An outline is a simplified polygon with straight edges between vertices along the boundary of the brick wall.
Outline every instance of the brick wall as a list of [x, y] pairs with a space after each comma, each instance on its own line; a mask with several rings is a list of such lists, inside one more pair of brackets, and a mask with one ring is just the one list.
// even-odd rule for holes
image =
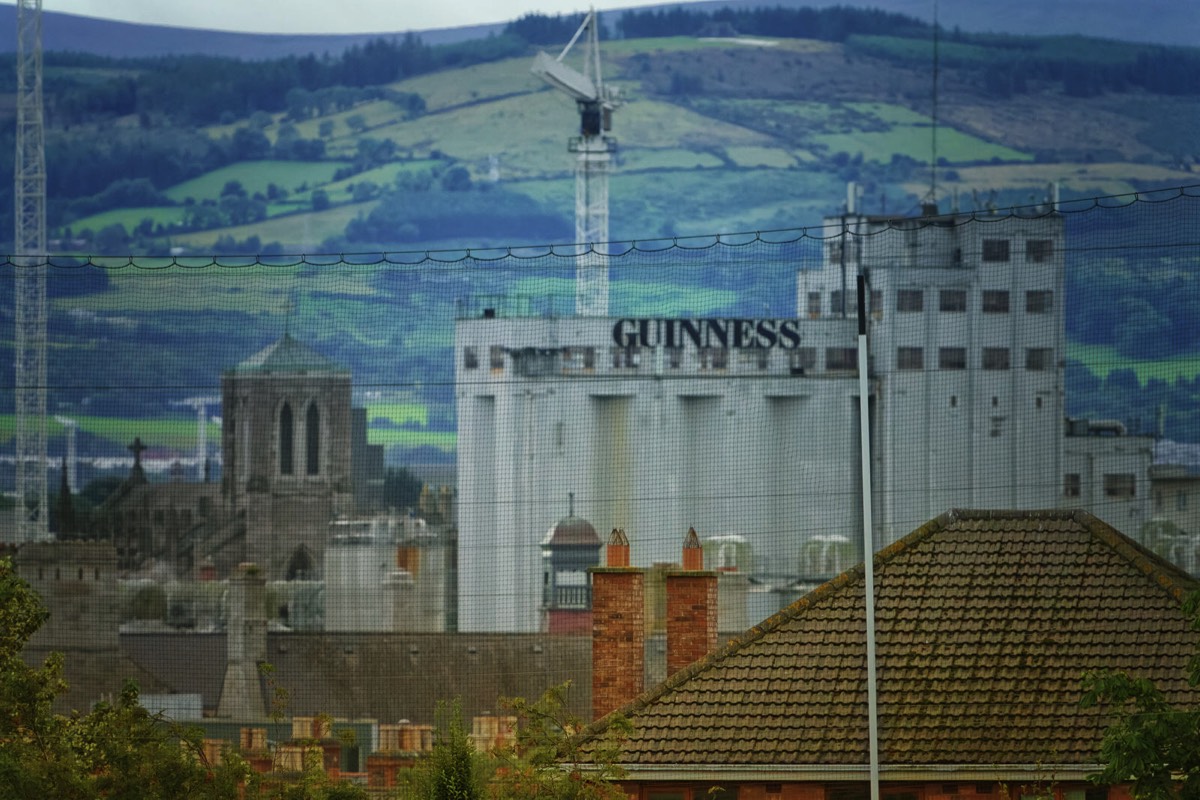
[[666, 576], [667, 600], [667, 674], [670, 675], [714, 651], [716, 647], [718, 603], [717, 596], [718, 579], [715, 571], [669, 571]]
[[592, 705], [593, 719], [597, 719], [631, 701], [642, 692], [644, 667], [644, 574], [640, 569], [625, 567], [598, 567], [592, 569], [593, 593], [592, 626]]

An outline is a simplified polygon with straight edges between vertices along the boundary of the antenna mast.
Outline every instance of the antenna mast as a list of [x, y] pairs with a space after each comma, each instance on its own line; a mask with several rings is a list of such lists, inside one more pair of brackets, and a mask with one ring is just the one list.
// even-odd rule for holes
[[44, 261], [47, 250], [45, 215], [46, 191], [42, 82], [41, 0], [18, 0], [18, 22], [16, 140], [14, 173], [15, 225], [15, 337], [16, 487], [18, 508], [16, 533], [18, 543], [49, 539], [48, 519], [47, 454], [46, 275]]

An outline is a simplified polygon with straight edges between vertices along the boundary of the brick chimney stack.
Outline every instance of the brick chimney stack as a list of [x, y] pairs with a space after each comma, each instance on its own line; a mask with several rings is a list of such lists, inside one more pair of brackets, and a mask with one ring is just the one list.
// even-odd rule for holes
[[592, 711], [594, 720], [630, 702], [643, 691], [644, 661], [644, 574], [641, 569], [630, 567], [630, 546], [623, 530], [613, 529], [606, 548], [606, 566], [590, 568], [592, 579]]
[[714, 651], [717, 643], [718, 583], [717, 571], [704, 571], [703, 551], [694, 528], [690, 528], [683, 544], [682, 556], [683, 570], [671, 570], [666, 576], [667, 612], [667, 675], [672, 674]]

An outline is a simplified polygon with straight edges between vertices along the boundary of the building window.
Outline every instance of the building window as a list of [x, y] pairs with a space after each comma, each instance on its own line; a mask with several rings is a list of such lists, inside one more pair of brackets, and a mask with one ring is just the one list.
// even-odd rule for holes
[[739, 360], [742, 366], [762, 371], [768, 369], [770, 349], [761, 347], [743, 348], [739, 350]]
[[489, 357], [490, 369], [494, 371], [503, 370], [504, 366], [504, 348], [499, 346], [491, 346], [489, 349]]
[[705, 369], [722, 370], [727, 369], [728, 365], [729, 351], [727, 348], [716, 348], [706, 347], [699, 350], [700, 360], [700, 368]]
[[982, 293], [982, 311], [985, 313], [1009, 313], [1009, 292], [1004, 290], [984, 290]]
[[879, 290], [871, 290], [869, 294], [869, 311], [873, 314], [881, 314], [883, 309], [883, 293]]
[[1029, 371], [1045, 371], [1052, 368], [1053, 360], [1053, 350], [1050, 348], [1027, 348], [1026, 353], [1025, 369]]
[[924, 368], [923, 361], [923, 348], [917, 347], [897, 347], [897, 369], [902, 370], [921, 370]]
[[857, 348], [826, 348], [826, 370], [855, 370], [857, 366]]
[[682, 366], [684, 349], [680, 347], [665, 347], [667, 366], [671, 369], [678, 369]]
[[1053, 292], [1049, 290], [1031, 290], [1026, 292], [1026, 305], [1025, 309], [1027, 313], [1037, 313], [1042, 314], [1051, 312], [1053, 307]]
[[1006, 239], [984, 239], [982, 242], [982, 260], [985, 262], [1007, 262], [1010, 258], [1010, 242]]
[[917, 289], [902, 289], [897, 291], [896, 308], [898, 312], [923, 312], [923, 299], [924, 295], [923, 290]]
[[845, 293], [840, 290], [835, 290], [830, 293], [830, 307], [831, 313], [835, 315], [850, 314], [853, 310], [851, 306], [844, 306], [843, 301]]
[[639, 347], [612, 347], [611, 352], [612, 366], [616, 369], [626, 368], [633, 369], [639, 367], [641, 356]]
[[943, 347], [939, 349], [939, 369], [944, 370], [962, 370], [966, 369], [966, 349], [959, 347]]
[[292, 475], [294, 471], [294, 424], [293, 413], [289, 403], [285, 402], [280, 410], [279, 421], [279, 470], [281, 475]]
[[583, 368], [586, 370], [594, 370], [595, 366], [595, 347], [585, 347], [583, 350]]
[[795, 349], [788, 351], [788, 361], [790, 373], [794, 375], [802, 375], [816, 367], [816, 349], [812, 347], [800, 347]]
[[966, 290], [958, 289], [944, 289], [939, 292], [939, 310], [942, 312], [965, 312], [967, 309], [967, 294]]
[[306, 429], [306, 475], [313, 476], [320, 474], [320, 413], [315, 403], [308, 407], [305, 423]]
[[1010, 350], [1007, 348], [991, 348], [985, 347], [982, 351], [982, 369], [987, 370], [1006, 370], [1010, 369]]
[[819, 318], [821, 311], [821, 292], [807, 292], [807, 313], [810, 318]]
[[1030, 262], [1043, 262], [1048, 261], [1052, 258], [1054, 250], [1054, 244], [1052, 239], [1031, 239], [1026, 241], [1026, 260]]
[[1178, 511], [1185, 511], [1187, 508], [1187, 495], [1185, 491], [1181, 490], [1177, 492], [1176, 501], [1176, 507]]
[[1063, 488], [1063, 495], [1066, 497], [1081, 497], [1081, 475], [1077, 473], [1068, 473], [1064, 475]]
[[463, 352], [464, 366], [465, 369], [477, 369], [479, 365], [478, 353], [474, 347], [466, 347]]
[[1136, 475], [1127, 473], [1105, 474], [1103, 478], [1104, 495], [1111, 498], [1124, 499], [1130, 499], [1136, 497]]

